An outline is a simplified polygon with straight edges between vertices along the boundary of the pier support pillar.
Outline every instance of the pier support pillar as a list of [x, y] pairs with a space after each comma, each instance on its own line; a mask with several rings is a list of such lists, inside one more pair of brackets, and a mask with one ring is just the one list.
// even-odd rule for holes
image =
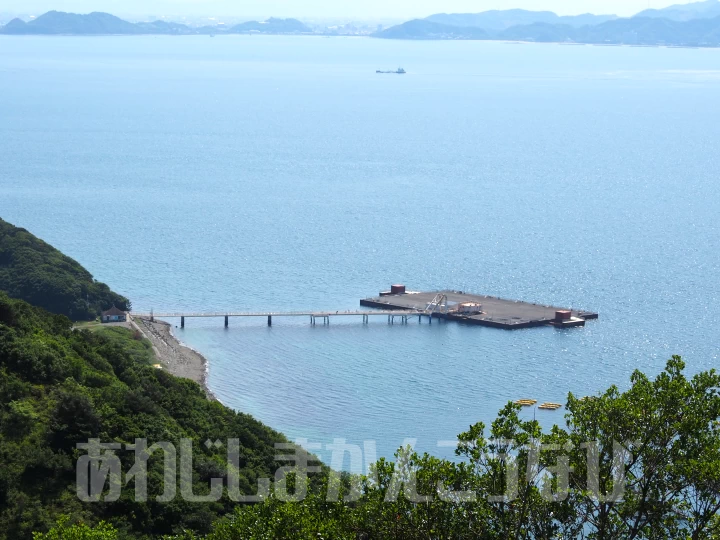
[[184, 328], [185, 326], [185, 317], [183, 316], [181, 316], [181, 328]]
[[228, 328], [229, 326], [229, 318], [226, 314], [224, 322], [225, 328]]
[[270, 315], [268, 315], [268, 318], [267, 323], [270, 328], [272, 325], [272, 316]]

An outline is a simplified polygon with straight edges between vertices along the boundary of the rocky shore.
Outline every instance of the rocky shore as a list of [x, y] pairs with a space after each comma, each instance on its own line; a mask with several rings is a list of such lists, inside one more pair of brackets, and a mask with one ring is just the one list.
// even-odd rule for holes
[[200, 384], [210, 399], [216, 399], [210, 391], [207, 385], [207, 359], [194, 350], [182, 344], [172, 333], [170, 324], [162, 321], [150, 321], [149, 319], [134, 317], [132, 321], [144, 335], [148, 339], [152, 342], [154, 351], [162, 367], [175, 376], [186, 378], [194, 381]]

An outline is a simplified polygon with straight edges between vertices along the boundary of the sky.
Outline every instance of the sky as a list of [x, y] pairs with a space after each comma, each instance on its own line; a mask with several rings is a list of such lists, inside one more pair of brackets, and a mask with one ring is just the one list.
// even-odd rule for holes
[[151, 15], [235, 16], [324, 17], [384, 18], [389, 17], [404, 18], [423, 17], [440, 12], [479, 12], [494, 9], [505, 9], [516, 8], [554, 11], [561, 15], [572, 15], [584, 13], [607, 14], [630, 16], [649, 7], [662, 8], [674, 4], [689, 3], [693, 0], [450, 0], [0, 0], [0, 12], [38, 15], [53, 9], [81, 13], [104, 11], [116, 14]]

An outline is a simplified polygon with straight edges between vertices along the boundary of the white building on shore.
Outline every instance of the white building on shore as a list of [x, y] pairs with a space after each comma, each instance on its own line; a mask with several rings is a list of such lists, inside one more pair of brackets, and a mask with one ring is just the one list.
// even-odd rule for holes
[[127, 322], [127, 313], [113, 306], [112, 308], [108, 310], [101, 313], [101, 323], [122, 322]]

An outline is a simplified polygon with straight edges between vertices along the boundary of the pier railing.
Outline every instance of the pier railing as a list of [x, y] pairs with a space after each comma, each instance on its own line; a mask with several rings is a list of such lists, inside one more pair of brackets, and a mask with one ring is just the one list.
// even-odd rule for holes
[[407, 323], [410, 316], [418, 316], [421, 322], [423, 316], [429, 316], [425, 312], [417, 310], [348, 310], [344, 311], [304, 311], [282, 312], [278, 311], [262, 312], [152, 312], [148, 313], [130, 312], [131, 317], [151, 319], [181, 318], [181, 328], [185, 328], [185, 318], [224, 318], [226, 327], [228, 327], [230, 318], [239, 317], [267, 317], [268, 326], [272, 326], [272, 317], [309, 317], [311, 325], [315, 325], [318, 319], [322, 320], [323, 324], [329, 324], [331, 317], [347, 317], [362, 316], [363, 323], [368, 323], [371, 316], [388, 316], [388, 324], [393, 324], [396, 318], [400, 319], [402, 323]]

